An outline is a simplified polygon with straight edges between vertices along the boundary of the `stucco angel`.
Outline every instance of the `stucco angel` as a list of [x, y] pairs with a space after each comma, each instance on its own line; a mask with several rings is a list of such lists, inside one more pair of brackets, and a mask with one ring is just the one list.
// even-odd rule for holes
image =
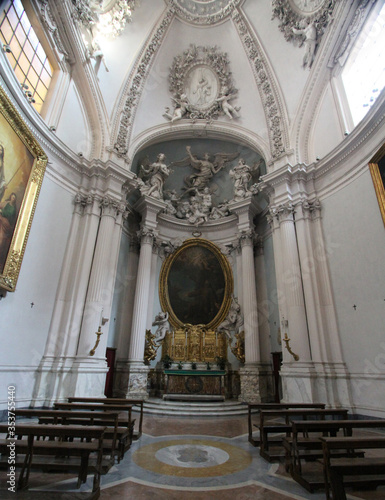
[[167, 333], [170, 329], [170, 325], [168, 319], [168, 312], [165, 312], [161, 311], [155, 318], [154, 322], [152, 324], [153, 326], [157, 326], [158, 327], [155, 333], [156, 342], [160, 342], [163, 341]]
[[226, 163], [231, 161], [237, 157], [239, 153], [216, 153], [213, 158], [209, 153], [204, 153], [203, 157], [199, 158], [191, 153], [191, 146], [186, 146], [188, 156], [180, 161], [173, 162], [170, 166], [185, 166], [189, 165], [199, 172], [188, 176], [184, 179], [187, 186], [187, 192], [191, 191], [202, 190], [207, 186], [213, 176], [219, 172], [226, 164]]

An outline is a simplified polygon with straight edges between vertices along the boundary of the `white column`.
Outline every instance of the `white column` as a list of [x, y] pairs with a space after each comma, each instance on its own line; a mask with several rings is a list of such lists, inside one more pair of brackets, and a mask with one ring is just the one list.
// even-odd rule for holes
[[147, 319], [147, 313], [149, 297], [153, 243], [155, 235], [152, 229], [142, 228], [140, 232], [140, 240], [141, 244], [138, 268], [137, 282], [133, 314], [133, 319], [131, 333], [131, 339], [129, 353], [129, 362], [143, 362], [144, 349], [145, 343], [145, 334]]
[[127, 366], [127, 385], [126, 396], [134, 398], [148, 398], [147, 385], [147, 378], [149, 367], [144, 364], [145, 331], [147, 326], [149, 301], [153, 299], [149, 297], [151, 278], [153, 271], [153, 261], [152, 256], [154, 239], [156, 238], [157, 218], [158, 213], [165, 209], [165, 202], [143, 195], [135, 207], [135, 209], [142, 214], [142, 226], [138, 235], [141, 243], [133, 313], [133, 318], [131, 330], [130, 345]]
[[[124, 209], [124, 205], [113, 199], [106, 197], [101, 200], [101, 216], [97, 240], [91, 270], [83, 316], [83, 320], [79, 338], [77, 354], [73, 364], [71, 385], [73, 394], [82, 396], [87, 395], [100, 397], [104, 395], [105, 377], [107, 370], [105, 355], [107, 341], [108, 327], [106, 323], [109, 319], [113, 296], [118, 253], [122, 223], [121, 214]], [[99, 343], [96, 347], [97, 335], [98, 330], [103, 334], [99, 336]], [[95, 348], [94, 355], [90, 352]]]
[[323, 325], [322, 324], [322, 318], [320, 314], [320, 299], [315, 270], [317, 264], [316, 255], [315, 257], [311, 234], [310, 211], [310, 204], [306, 201], [296, 205], [295, 212], [295, 220], [298, 244], [298, 248], [301, 265], [301, 271], [304, 295], [305, 297], [309, 337], [311, 348], [312, 360], [319, 363], [326, 360]]
[[114, 396], [119, 397], [125, 397], [128, 383], [128, 370], [127, 366], [130, 343], [130, 338], [133, 315], [133, 308], [135, 296], [135, 291], [137, 279], [137, 275], [139, 260], [139, 243], [136, 235], [129, 234], [129, 247], [127, 255], [127, 268], [123, 283], [124, 289], [121, 302], [120, 313], [117, 319], [117, 353], [114, 389]]
[[33, 396], [34, 404], [50, 406], [52, 402], [65, 395], [67, 390], [65, 383], [77, 350], [79, 332], [81, 324], [88, 283], [99, 225], [100, 215], [99, 198], [92, 195], [87, 196], [79, 193], [75, 197], [74, 202], [75, 206], [68, 243], [65, 254], [46, 346], [44, 355], [39, 368]]
[[[301, 217], [296, 218], [296, 224], [300, 230], [304, 224], [303, 231], [309, 242], [310, 254], [305, 254], [301, 260], [304, 278], [305, 301], [308, 305], [307, 310], [313, 308], [318, 323], [314, 326], [313, 332], [310, 328], [310, 336], [313, 358], [316, 362], [315, 367], [317, 374], [317, 381], [313, 387], [313, 393], [318, 400], [326, 402], [334, 406], [351, 406], [352, 402], [350, 397], [349, 376], [348, 370], [343, 360], [342, 351], [330, 279], [327, 256], [321, 222], [321, 205], [318, 199], [302, 202], [298, 210], [302, 209], [302, 214], [305, 224], [301, 223]], [[313, 353], [319, 346], [322, 356], [319, 361]], [[311, 316], [308, 311], [309, 325]], [[312, 282], [311, 289], [307, 282]]]
[[100, 342], [93, 357], [93, 361], [100, 360], [105, 360], [105, 350], [107, 342], [108, 325], [103, 324], [102, 318], [109, 320], [110, 309], [112, 301], [114, 281], [117, 260], [116, 237], [115, 231], [116, 227], [116, 220], [120, 212], [118, 202], [109, 198], [104, 198], [101, 202], [101, 216], [99, 229], [88, 287], [77, 353], [78, 358], [89, 358], [91, 349], [94, 347], [96, 339], [95, 333], [100, 326], [103, 334], [100, 338]]
[[258, 318], [257, 303], [256, 288], [253, 245], [254, 243], [254, 234], [251, 232], [244, 232], [240, 237], [242, 261], [242, 278], [243, 300], [244, 325], [245, 333], [245, 359], [246, 365], [251, 364], [257, 364], [260, 360], [259, 334], [258, 325]]
[[260, 356], [257, 303], [254, 258], [253, 244], [255, 235], [253, 220], [255, 215], [262, 210], [258, 205], [255, 197], [251, 197], [231, 205], [231, 211], [238, 216], [238, 229], [240, 236], [241, 258], [241, 265], [242, 269], [241, 274], [242, 283], [237, 285], [242, 291], [242, 300], [241, 305], [244, 317], [245, 343], [245, 366], [240, 369], [241, 391], [239, 399], [246, 402], [261, 402], [260, 385]]
[[[298, 355], [301, 361], [310, 361], [310, 351], [307, 322], [302, 282], [302, 278], [297, 245], [297, 240], [293, 214], [294, 210], [291, 204], [281, 206], [279, 212], [281, 244], [281, 252], [283, 264], [283, 280], [287, 309], [287, 318], [283, 318], [284, 321], [288, 320], [287, 331], [291, 340], [290, 346], [294, 353]], [[283, 349], [283, 357], [285, 362], [292, 362], [294, 358], [286, 349]]]
[[258, 238], [256, 242], [255, 251], [255, 267], [256, 289], [258, 308], [259, 341], [260, 345], [260, 392], [262, 401], [267, 401], [269, 396], [274, 393], [274, 388], [272, 384], [271, 349], [269, 313], [269, 303], [267, 295], [266, 275], [264, 255], [264, 248], [262, 238]]

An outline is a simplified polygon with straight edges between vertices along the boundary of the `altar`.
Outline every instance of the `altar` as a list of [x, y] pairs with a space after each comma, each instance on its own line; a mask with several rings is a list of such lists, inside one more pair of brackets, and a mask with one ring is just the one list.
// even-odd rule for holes
[[168, 396], [171, 400], [173, 396], [180, 396], [184, 395], [189, 396], [214, 396], [221, 397], [218, 399], [224, 399], [225, 391], [225, 380], [226, 370], [176, 370], [170, 369], [168, 370], [164, 370], [165, 378], [165, 384], [166, 388], [164, 396], [166, 400]]

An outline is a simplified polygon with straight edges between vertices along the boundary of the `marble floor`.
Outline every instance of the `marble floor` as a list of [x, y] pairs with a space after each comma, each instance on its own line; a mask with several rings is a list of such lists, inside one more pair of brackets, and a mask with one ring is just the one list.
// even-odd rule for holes
[[[116, 464], [101, 480], [101, 499], [164, 500], [212, 500], [272, 500], [303, 499], [322, 500], [326, 497], [323, 491], [311, 494], [291, 479], [284, 469], [283, 464], [270, 464], [259, 456], [259, 449], [252, 446], [247, 440], [247, 417], [216, 417], [192, 418], [186, 417], [174, 418], [162, 416], [144, 415], [143, 433], [139, 440], [135, 441], [120, 464]], [[72, 476], [32, 474], [30, 480], [30, 489], [48, 492], [52, 490], [52, 500], [56, 499], [54, 490], [66, 491], [70, 500], [71, 494], [80, 491], [75, 488], [76, 481]], [[348, 499], [385, 500], [385, 488], [381, 487], [377, 491], [349, 492]], [[92, 482], [91, 475], [86, 483], [82, 486], [80, 492], [91, 488]], [[47, 485], [47, 475], [51, 483]]]

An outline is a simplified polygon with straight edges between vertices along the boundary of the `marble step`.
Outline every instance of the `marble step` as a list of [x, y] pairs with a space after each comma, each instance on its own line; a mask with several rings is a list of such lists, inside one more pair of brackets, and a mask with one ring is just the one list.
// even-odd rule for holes
[[144, 413], [161, 415], [178, 416], [232, 416], [247, 415], [248, 411], [248, 406], [236, 401], [214, 402], [201, 402], [179, 401], [168, 401], [161, 399], [157, 399], [151, 398], [144, 403]]

